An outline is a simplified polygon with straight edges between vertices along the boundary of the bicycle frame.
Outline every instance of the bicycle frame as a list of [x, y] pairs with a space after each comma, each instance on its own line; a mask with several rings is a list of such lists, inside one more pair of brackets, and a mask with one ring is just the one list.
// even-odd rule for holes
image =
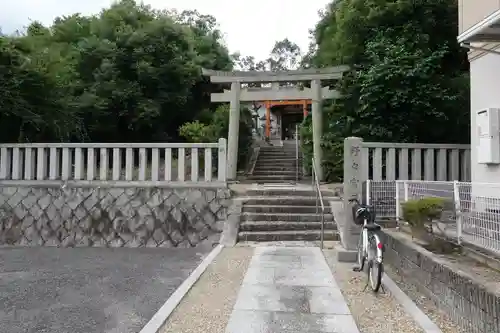
[[[376, 246], [375, 253], [375, 258], [374, 258], [377, 263], [382, 263], [383, 259], [383, 245], [378, 236], [376, 232], [370, 231], [365, 228], [369, 223], [366, 217], [363, 220], [363, 226], [361, 236], [362, 234], [362, 246], [363, 256], [369, 260], [371, 260], [369, 248], [369, 233], [372, 233], [372, 237], [374, 237]], [[359, 203], [359, 201], [355, 198], [353, 198], [348, 201], [353, 201]]]
[[[368, 247], [369, 245], [369, 231], [365, 228], [364, 227], [368, 224], [366, 219], [364, 219], [364, 223], [362, 231], [363, 252], [365, 256], [366, 256], [368, 260], [373, 259], [370, 257], [370, 252]], [[373, 235], [376, 245], [375, 256], [374, 260], [381, 264], [383, 260], [383, 245], [378, 236], [376, 233], [370, 231]]]

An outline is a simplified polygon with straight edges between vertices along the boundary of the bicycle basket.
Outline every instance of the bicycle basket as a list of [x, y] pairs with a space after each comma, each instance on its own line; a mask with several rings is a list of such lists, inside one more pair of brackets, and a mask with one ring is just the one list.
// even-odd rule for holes
[[352, 214], [354, 222], [357, 225], [363, 225], [365, 219], [370, 223], [374, 221], [374, 212], [370, 208], [365, 206], [365, 205], [356, 204], [352, 206]]

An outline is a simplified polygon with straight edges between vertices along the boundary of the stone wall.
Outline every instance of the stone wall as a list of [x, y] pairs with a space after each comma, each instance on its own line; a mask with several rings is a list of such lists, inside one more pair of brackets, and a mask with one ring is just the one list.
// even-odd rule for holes
[[63, 247], [84, 246], [117, 247], [192, 247], [206, 242], [218, 243], [230, 201], [230, 193], [228, 189], [215, 189], [187, 188], [183, 189], [161, 188], [68, 188], [64, 189], [44, 187], [12, 187], [2, 186], [0, 190], [0, 245], [43, 246], [59, 246]]
[[457, 269], [446, 260], [424, 249], [394, 232], [385, 232], [386, 251], [384, 257], [385, 262], [395, 268], [407, 284], [415, 285], [419, 292], [433, 301], [437, 306], [448, 314], [453, 321], [467, 332], [474, 333], [500, 333], [500, 297], [492, 287], [488, 286], [473, 275]]

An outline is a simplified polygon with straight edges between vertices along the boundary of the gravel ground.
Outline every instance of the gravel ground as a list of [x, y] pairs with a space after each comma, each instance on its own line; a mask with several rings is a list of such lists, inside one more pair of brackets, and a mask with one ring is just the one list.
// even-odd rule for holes
[[167, 321], [161, 332], [164, 333], [220, 333], [225, 331], [228, 321], [233, 309], [242, 282], [253, 254], [253, 248], [237, 247], [239, 248], [224, 248], [181, 302]]
[[344, 296], [361, 333], [425, 333], [399, 303], [387, 292], [376, 295], [369, 290], [363, 291], [366, 281], [366, 274], [352, 271], [352, 263], [338, 263], [336, 257], [336, 252], [331, 250], [324, 250], [325, 257], [340, 288]]
[[440, 311], [430, 299], [424, 296], [418, 291], [414, 285], [406, 284], [400, 275], [390, 266], [386, 265], [385, 267], [386, 274], [390, 276], [393, 281], [397, 284], [402, 291], [406, 293], [429, 318], [441, 329], [443, 333], [466, 333], [466, 331], [457, 326], [444, 312]]

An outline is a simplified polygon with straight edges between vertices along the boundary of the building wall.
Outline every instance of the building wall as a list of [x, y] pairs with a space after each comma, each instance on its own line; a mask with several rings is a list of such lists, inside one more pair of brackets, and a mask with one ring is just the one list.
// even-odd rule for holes
[[[493, 107], [500, 108], [500, 55], [489, 53], [482, 53], [482, 54], [470, 59], [471, 113], [471, 160], [472, 182], [492, 182], [496, 183], [500, 182], [500, 166], [490, 166], [477, 163], [478, 137], [476, 115], [476, 111], [485, 108]], [[500, 50], [498, 46], [494, 49]]]
[[487, 17], [496, 11], [500, 9], [500, 0], [459, 0], [459, 35]]

